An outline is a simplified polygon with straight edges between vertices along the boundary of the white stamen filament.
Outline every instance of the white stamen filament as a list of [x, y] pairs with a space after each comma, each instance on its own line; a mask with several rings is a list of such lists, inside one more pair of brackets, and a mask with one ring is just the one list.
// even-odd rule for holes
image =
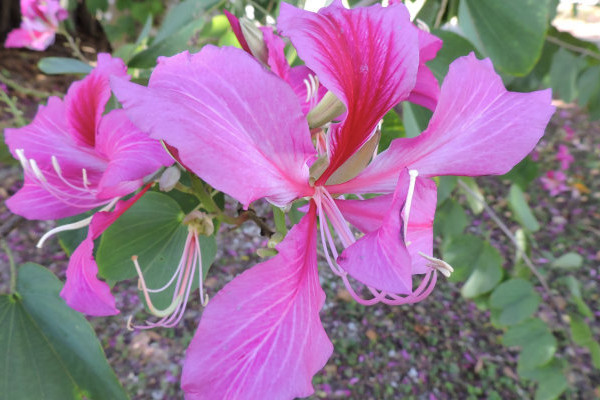
[[47, 183], [47, 181], [45, 177], [39, 168], [36, 161], [34, 159], [30, 159], [29, 162], [30, 165], [36, 178], [41, 181], [45, 183]]
[[[72, 223], [59, 226], [54, 228], [47, 232], [41, 237], [36, 245], [37, 248], [41, 248], [47, 239], [56, 234], [60, 232], [79, 229], [88, 226], [94, 216], [90, 216], [82, 220]], [[110, 211], [120, 198], [116, 197], [111, 202], [97, 212]]]
[[416, 181], [418, 174], [418, 170], [409, 170], [410, 179], [409, 186], [404, 211], [404, 237], [406, 240], [407, 231], [408, 229], [409, 217], [412, 204], [412, 200], [414, 195], [414, 192]]
[[83, 184], [85, 188], [85, 189], [89, 190], [88, 185], [89, 187], [90, 183], [87, 176], [87, 171], [84, 167], [82, 170], [82, 172]]

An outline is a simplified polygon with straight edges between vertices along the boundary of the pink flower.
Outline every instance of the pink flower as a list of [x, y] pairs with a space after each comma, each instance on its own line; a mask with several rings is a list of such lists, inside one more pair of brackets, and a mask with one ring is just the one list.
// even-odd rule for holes
[[575, 132], [573, 129], [573, 128], [566, 124], [562, 126], [565, 132], [565, 140], [570, 141], [574, 140]]
[[565, 174], [558, 170], [556, 171], [550, 171], [546, 172], [545, 176], [541, 177], [540, 179], [544, 188], [549, 191], [550, 195], [555, 196], [562, 192], [567, 191], [568, 187], [565, 183], [567, 179]]
[[68, 17], [68, 12], [60, 6], [59, 0], [21, 0], [21, 8], [22, 20], [20, 28], [15, 29], [9, 33], [5, 43], [5, 47], [25, 47], [34, 50], [42, 51], [49, 47], [54, 41], [56, 31], [58, 30], [59, 23]]
[[[75, 251], [70, 259], [66, 285], [61, 294], [72, 308], [93, 315], [105, 315], [117, 312], [107, 285], [96, 278], [97, 267], [92, 256], [93, 240], [99, 236], [106, 227], [132, 204], [131, 199], [117, 204], [121, 197], [131, 194], [143, 185], [143, 178], [163, 165], [173, 163], [158, 142], [149, 138], [138, 130], [127, 118], [123, 110], [114, 110], [103, 116], [105, 107], [111, 95], [108, 76], [115, 75], [127, 80], [126, 67], [122, 61], [105, 54], [99, 54], [97, 67], [84, 79], [72, 84], [64, 100], [50, 96], [47, 106], [41, 106], [31, 124], [19, 129], [6, 129], [6, 142], [13, 156], [21, 162], [25, 177], [24, 186], [6, 202], [12, 212], [30, 219], [52, 220], [72, 216], [101, 207], [103, 212], [74, 224], [56, 228], [43, 237], [38, 246], [51, 234], [63, 230], [90, 226], [88, 237]], [[116, 204], [116, 210], [111, 213], [107, 212]], [[105, 220], [102, 225], [97, 219]]]
[[[478, 61], [473, 54], [454, 61], [442, 86], [429, 127], [418, 138], [394, 140], [388, 150], [374, 156], [380, 120], [396, 104], [409, 98], [414, 91], [421, 63], [419, 34], [402, 4], [346, 10], [338, 2], [313, 14], [282, 3], [278, 29], [291, 40], [301, 57], [323, 85], [343, 102], [348, 112], [324, 134], [327, 146], [324, 152], [315, 149], [299, 99], [284, 80], [266, 70], [252, 57], [239, 49], [207, 47], [195, 55], [184, 53], [160, 60], [147, 88], [113, 78], [112, 87], [134, 123], [154, 138], [164, 140], [177, 149], [185, 165], [211, 185], [247, 205], [261, 197], [281, 207], [301, 198], [310, 199], [308, 212], [277, 247], [278, 255], [247, 270], [223, 288], [208, 305], [187, 354], [181, 383], [188, 399], [286, 399], [311, 395], [313, 375], [324, 366], [333, 349], [318, 316], [325, 297], [318, 280], [316, 241], [321, 240], [331, 270], [341, 279], [355, 299], [364, 304], [383, 302], [390, 304], [414, 303], [428, 296], [435, 284], [438, 271], [448, 275], [452, 267], [433, 257], [433, 221], [436, 203], [436, 185], [429, 177], [441, 175], [481, 175], [506, 173], [535, 147], [553, 111], [550, 90], [524, 94], [507, 92], [489, 60]], [[343, 199], [345, 194], [380, 193], [378, 197], [366, 200]], [[331, 225], [343, 245], [340, 254], [327, 223]], [[412, 275], [424, 275], [413, 288]], [[364, 234], [358, 240], [349, 224]], [[366, 287], [355, 291], [357, 281]]]
[[574, 160], [573, 156], [570, 153], [568, 147], [562, 144], [560, 146], [559, 144], [559, 149], [556, 155], [556, 160], [560, 161], [561, 169], [564, 170], [568, 170], [570, 166], [570, 165]]

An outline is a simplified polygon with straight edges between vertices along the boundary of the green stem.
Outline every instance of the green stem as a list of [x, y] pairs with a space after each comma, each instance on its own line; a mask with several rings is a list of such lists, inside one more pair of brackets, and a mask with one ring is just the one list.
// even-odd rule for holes
[[0, 240], [0, 245], [7, 255], [9, 260], [10, 274], [10, 284], [9, 288], [11, 294], [16, 292], [17, 275], [17, 271], [13, 256], [11, 251], [8, 245], [4, 239]]
[[2, 73], [0, 73], [0, 82], [4, 83], [7, 86], [25, 95], [29, 95], [38, 98], [46, 98], [53, 95], [59, 95], [56, 93], [52, 93], [38, 90], [24, 87], [9, 78]]
[[16, 102], [8, 96], [8, 95], [4, 90], [0, 90], [0, 98], [9, 108], [9, 110], [13, 115], [16, 122], [19, 127], [27, 125], [23, 117], [21, 112], [16, 105]]
[[63, 28], [59, 29], [58, 33], [63, 35], [67, 40], [68, 44], [72, 51], [74, 56], [75, 56], [82, 61], [88, 64], [90, 63], [88, 59], [83, 55], [73, 37], [69, 34], [67, 30]]
[[546, 39], [549, 42], [564, 48], [571, 51], [587, 56], [600, 61], [600, 54], [591, 51], [591, 50], [568, 43], [557, 38], [551, 36], [547, 36]]
[[189, 187], [180, 183], [181, 182], [177, 182], [174, 188], [175, 189], [182, 192], [193, 195], [196, 194], [194, 190], [191, 190], [193, 189]]

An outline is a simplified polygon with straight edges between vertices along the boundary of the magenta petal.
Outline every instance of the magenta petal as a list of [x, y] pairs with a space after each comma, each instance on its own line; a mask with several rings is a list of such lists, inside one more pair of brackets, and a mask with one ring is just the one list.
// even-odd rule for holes
[[282, 2], [278, 26], [281, 32], [289, 37], [307, 66], [317, 74], [321, 83], [345, 103], [348, 111], [344, 124], [331, 138], [331, 148], [332, 156], [329, 168], [321, 177], [318, 183], [322, 183], [350, 156], [366, 141], [379, 121], [391, 107], [408, 97], [415, 84], [418, 65], [418, 46], [417, 31], [411, 24], [408, 12], [402, 3], [383, 8], [378, 5], [347, 10], [338, 1], [314, 14]]
[[263, 34], [263, 39], [267, 48], [268, 56], [267, 62], [272, 71], [281, 78], [287, 81], [290, 68], [286, 58], [284, 50], [285, 46], [285, 42], [278, 36], [274, 33], [272, 28], [268, 27], [261, 27], [260, 29]]
[[479, 60], [472, 54], [453, 61], [442, 87], [438, 105], [426, 131], [416, 138], [394, 140], [388, 149], [380, 154], [360, 175], [348, 182], [332, 187], [330, 192], [352, 193], [389, 192], [394, 189], [396, 173], [404, 167], [418, 170], [420, 176], [456, 175], [469, 176], [504, 174], [531, 152], [541, 137], [554, 110], [551, 104], [551, 91], [547, 90], [525, 93], [510, 92], [505, 89], [500, 77], [496, 74], [489, 60]]
[[238, 40], [243, 50], [244, 50], [250, 54], [252, 53], [243, 34], [238, 18], [227, 10], [223, 10], [223, 11], [229, 22], [233, 32]]
[[209, 303], [204, 312], [197, 331], [187, 352], [183, 369], [182, 386], [187, 400], [218, 399], [254, 400], [259, 399], [289, 399], [308, 396], [313, 393], [312, 378], [326, 363], [332, 352], [333, 347], [326, 335], [319, 317], [319, 311], [324, 303], [325, 295], [320, 286], [317, 272], [315, 210], [314, 204], [310, 211], [289, 233], [285, 239], [278, 247], [279, 255], [246, 271], [224, 287]]
[[393, 195], [387, 194], [364, 200], [335, 200], [336, 204], [347, 221], [364, 233], [368, 233], [377, 229], [382, 225], [384, 217], [388, 214], [392, 203]]
[[279, 205], [284, 205], [296, 198], [310, 194], [312, 189], [308, 185], [309, 170], [306, 161], [315, 154], [307, 124], [294, 93], [284, 81], [265, 69], [253, 58], [239, 49], [206, 46], [196, 55], [182, 53], [173, 57], [160, 59], [147, 88], [120, 80], [113, 80], [113, 88], [131, 120], [142, 130], [156, 139], [162, 139], [178, 150], [181, 160], [195, 173], [215, 188], [230, 195], [246, 205], [255, 200], [264, 197]]
[[109, 79], [112, 75], [124, 78], [128, 78], [127, 69], [123, 61], [117, 58], [113, 58], [108, 54], [102, 53], [98, 55], [98, 63], [96, 68], [87, 76], [83, 80], [75, 82], [71, 85], [65, 98], [65, 102], [67, 111], [67, 119], [69, 126], [69, 131], [75, 140], [81, 145], [94, 146], [96, 139], [96, 135], [100, 120], [111, 94]]
[[414, 195], [412, 199], [412, 206], [409, 215], [407, 230], [405, 233], [405, 243], [412, 260], [412, 274], [423, 274], [431, 269], [427, 266], [427, 260], [419, 254], [422, 253], [428, 256], [433, 256], [433, 226], [437, 201], [437, 188], [435, 182], [429, 179], [417, 178], [415, 185]]
[[397, 294], [412, 294], [412, 278], [411, 257], [401, 237], [402, 226], [401, 209], [405, 201], [409, 183], [408, 174], [405, 170], [400, 178], [391, 203], [380, 227], [373, 231], [367, 233], [353, 244], [346, 248], [338, 258], [338, 264], [354, 278], [363, 283], [377, 289]]
[[426, 62], [433, 59], [442, 46], [442, 40], [431, 34], [418, 28], [419, 49], [419, 65], [415, 87], [410, 94], [408, 100], [431, 110], [435, 110], [440, 92], [439, 84], [435, 76], [427, 66]]
[[17, 28], [11, 31], [10, 31], [8, 35], [4, 44], [5, 48], [20, 48], [29, 47], [32, 43], [32, 37], [28, 31], [21, 28]]
[[114, 110], [102, 118], [99, 128], [96, 145], [96, 150], [105, 156], [109, 161], [107, 168], [103, 175], [98, 187], [100, 191], [99, 198], [112, 198], [126, 195], [134, 191], [142, 185], [142, 179], [162, 166], [172, 165], [173, 160], [167, 153], [159, 142], [150, 138], [145, 134], [139, 131], [129, 120], [123, 110]]
[[109, 285], [101, 281], [97, 277], [98, 268], [93, 256], [93, 240], [88, 236], [78, 247], [72, 254], [68, 265], [66, 282], [60, 293], [61, 296], [71, 308], [91, 316], [105, 316], [118, 314], [119, 310], [115, 306], [115, 300], [113, 295], [111, 294]]

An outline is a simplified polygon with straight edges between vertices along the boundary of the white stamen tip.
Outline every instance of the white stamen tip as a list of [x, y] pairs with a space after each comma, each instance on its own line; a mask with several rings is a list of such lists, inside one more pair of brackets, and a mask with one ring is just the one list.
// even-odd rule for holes
[[409, 174], [411, 178], [415, 178], [419, 176], [418, 170], [409, 170]]
[[307, 93], [306, 97], [305, 102], [307, 102], [310, 100], [311, 96], [311, 86], [308, 80], [306, 79], [304, 79], [303, 82], [304, 83], [306, 87]]
[[209, 301], [209, 297], [208, 294], [205, 294], [204, 298], [202, 302], [202, 306], [205, 307], [207, 306]]
[[25, 156], [24, 149], [16, 149], [15, 152], [16, 153], [20, 163], [25, 172], [29, 170], [28, 160]]
[[47, 181], [42, 172], [38, 166], [36, 161], [33, 159], [32, 159], [28, 161], [37, 179], [41, 180], [39, 181], [47, 182]]
[[448, 278], [454, 270], [448, 263], [442, 260], [425, 254], [419, 251], [419, 255], [429, 261], [428, 266], [436, 270], [441, 273]]
[[59, 164], [57, 158], [53, 155], [51, 158], [52, 164], [54, 168], [58, 175], [62, 175], [62, 172]]

